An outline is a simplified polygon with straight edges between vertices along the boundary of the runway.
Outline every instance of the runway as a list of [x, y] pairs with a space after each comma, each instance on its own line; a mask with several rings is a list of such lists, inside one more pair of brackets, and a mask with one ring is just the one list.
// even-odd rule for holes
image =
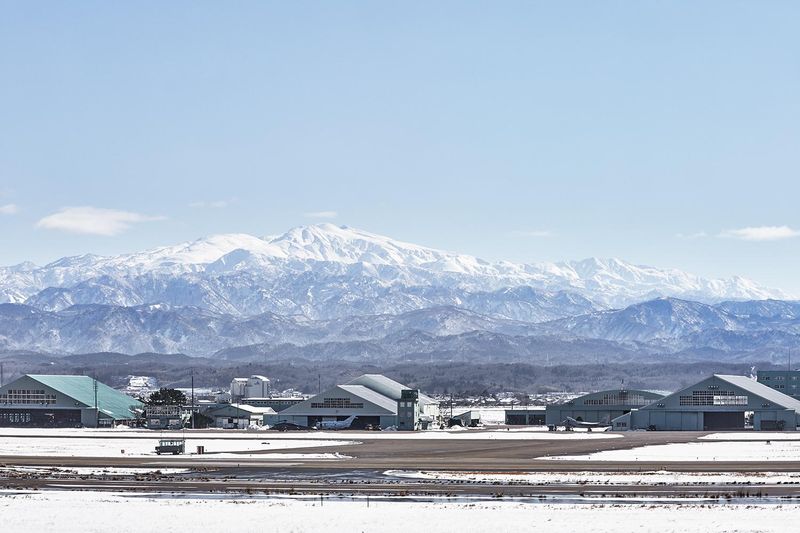
[[[391, 495], [550, 498], [562, 496], [613, 497], [800, 498], [800, 484], [748, 482], [738, 483], [733, 476], [730, 483], [665, 483], [605, 484], [491, 482], [461, 480], [432, 480], [395, 478], [384, 474], [388, 470], [491, 473], [575, 473], [586, 472], [623, 473], [660, 471], [722, 473], [800, 472], [800, 461], [618, 461], [550, 460], [541, 458], [551, 456], [580, 455], [608, 450], [621, 450], [661, 444], [697, 442], [706, 432], [646, 432], [624, 433], [621, 438], [582, 438], [567, 440], [560, 435], [542, 435], [535, 440], [508, 438], [493, 440], [465, 435], [450, 439], [374, 438], [370, 432], [347, 432], [347, 438], [357, 442], [346, 446], [282, 448], [279, 452], [266, 451], [202, 455], [93, 457], [79, 456], [0, 455], [0, 486], [11, 489], [63, 489], [177, 493], [256, 493], [314, 495], [371, 494]], [[89, 467], [143, 469], [143, 474], [89, 473], [69, 473], [70, 468], [85, 469]], [[339, 453], [347, 457], [332, 460], [301, 456], [310, 451], [316, 454]], [[158, 434], [138, 433], [133, 438], [157, 441]], [[153, 471], [176, 468], [187, 469], [183, 473], [167, 475]], [[317, 439], [309, 435], [293, 434], [290, 438], [300, 441]], [[284, 460], [281, 455], [296, 453], [299, 458]], [[269, 433], [260, 433], [253, 438], [269, 440]], [[214, 436], [224, 443], [226, 437], [217, 432]], [[0, 438], [24, 439], [28, 436], [4, 436]]]

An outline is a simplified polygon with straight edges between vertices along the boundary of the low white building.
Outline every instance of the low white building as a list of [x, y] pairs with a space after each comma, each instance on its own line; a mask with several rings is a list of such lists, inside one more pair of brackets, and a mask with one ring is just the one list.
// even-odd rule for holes
[[253, 426], [263, 426], [265, 417], [276, 414], [273, 409], [264, 407], [256, 407], [248, 405], [238, 404], [229, 404], [210, 409], [203, 414], [213, 419], [213, 426], [225, 429], [246, 429]]

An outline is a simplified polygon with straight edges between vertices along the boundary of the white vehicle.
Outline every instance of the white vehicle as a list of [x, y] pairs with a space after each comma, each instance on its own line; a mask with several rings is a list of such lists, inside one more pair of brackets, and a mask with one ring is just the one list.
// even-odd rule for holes
[[350, 428], [353, 422], [357, 417], [356, 415], [353, 415], [342, 421], [321, 421], [317, 423], [315, 427], [322, 430], [341, 430]]

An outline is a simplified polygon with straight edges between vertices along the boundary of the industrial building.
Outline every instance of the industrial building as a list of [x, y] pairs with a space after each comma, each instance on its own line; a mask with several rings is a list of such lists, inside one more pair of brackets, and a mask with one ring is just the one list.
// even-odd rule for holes
[[357, 417], [351, 427], [356, 429], [368, 426], [384, 428], [392, 426], [410, 430], [417, 429], [430, 423], [438, 416], [438, 403], [426, 395], [379, 374], [365, 374], [343, 385], [338, 385], [273, 415], [267, 415], [264, 420], [270, 425], [285, 421], [304, 426], [313, 426], [319, 422], [344, 420], [353, 415]]
[[248, 378], [234, 378], [231, 383], [230, 388], [231, 402], [235, 403], [247, 398], [264, 398], [270, 396], [271, 391], [270, 386], [270, 381], [267, 377], [260, 375], [253, 375]]
[[265, 417], [275, 415], [275, 411], [267, 407], [257, 407], [241, 404], [228, 404], [212, 408], [202, 413], [213, 420], [213, 426], [218, 428], [229, 429], [246, 429], [251, 427], [260, 426], [264, 424]]
[[776, 390], [793, 398], [800, 399], [800, 371], [796, 370], [771, 370], [769, 371], [758, 371], [756, 380], [760, 383]]
[[569, 417], [581, 422], [588, 422], [606, 424], [610, 425], [612, 420], [629, 412], [633, 409], [645, 406], [664, 397], [663, 395], [643, 390], [608, 390], [588, 394], [573, 399], [565, 403], [547, 406], [545, 412], [545, 423], [550, 426], [557, 426]]
[[25, 375], [0, 388], [0, 426], [51, 427], [109, 427], [119, 423], [133, 421], [142, 410], [144, 406], [141, 402], [87, 376], [69, 375]]
[[183, 427], [191, 418], [191, 409], [186, 407], [175, 405], [148, 405], [145, 409], [145, 421], [147, 429], [178, 429]]
[[714, 375], [691, 386], [687, 387], [645, 406], [613, 419], [611, 427], [615, 430], [642, 429], [661, 430], [736, 430], [751, 427], [756, 430], [779, 430], [794, 431], [797, 427], [798, 414], [800, 410], [800, 401], [745, 376], [723, 375]]

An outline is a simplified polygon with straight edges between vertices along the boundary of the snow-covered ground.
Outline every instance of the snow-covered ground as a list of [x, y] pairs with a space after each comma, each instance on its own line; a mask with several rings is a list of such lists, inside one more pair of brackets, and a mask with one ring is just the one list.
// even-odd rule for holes
[[524, 440], [528, 439], [543, 440], [601, 439], [622, 438], [623, 434], [598, 431], [588, 432], [582, 429], [577, 429], [571, 432], [550, 432], [544, 426], [534, 426], [505, 429], [456, 428], [449, 430], [437, 430], [413, 432], [391, 431], [336, 431], [276, 432], [234, 430], [204, 431], [174, 431], [124, 430], [108, 429], [104, 430], [88, 429], [24, 429], [0, 428], [0, 440], [6, 436], [65, 437], [76, 437], [97, 436], [106, 439], [140, 438], [144, 437], [156, 440], [160, 438], [180, 438], [185, 435], [187, 439], [218, 440], [252, 440], [256, 441], [301, 440], [305, 441], [318, 439], [342, 441], [346, 440], [383, 439], [449, 439]]
[[800, 441], [800, 432], [768, 432], [759, 431], [755, 432], [737, 432], [715, 433], [700, 437], [701, 440], [750, 440], [754, 441], [777, 440], [793, 440]]
[[544, 532], [557, 531], [604, 533], [636, 532], [671, 533], [722, 531], [731, 533], [748, 532], [784, 532], [792, 530], [790, 524], [800, 522], [800, 506], [772, 504], [643, 503], [619, 504], [615, 503], [551, 504], [508, 501], [427, 501], [371, 499], [303, 499], [243, 496], [183, 497], [160, 497], [144, 494], [120, 494], [108, 492], [30, 491], [0, 491], [0, 514], [3, 518], [3, 531], [18, 533], [50, 531], [88, 533], [92, 532], [139, 533], [174, 531], [214, 531], [302, 533], [324, 531], [328, 533], [377, 532], [385, 533], [406, 532], [415, 527], [430, 531], [458, 531], [462, 533], [492, 531]]
[[20, 474], [31, 474], [56, 477], [62, 476], [87, 475], [101, 476], [144, 475], [157, 473], [164, 475], [170, 475], [190, 472], [190, 469], [182, 468], [156, 468], [120, 467], [63, 467], [59, 468], [53, 467], [15, 466], [11, 467], [0, 467], [0, 478], [13, 473]]
[[[124, 438], [104, 439], [96, 436], [88, 438], [64, 437], [0, 437], [0, 455], [106, 457], [133, 456], [156, 456], [155, 447], [158, 443], [159, 437], [158, 433], [151, 433], [151, 438]], [[186, 438], [186, 454], [196, 453], [197, 446], [204, 446], [206, 455], [197, 457], [219, 458], [230, 457], [242, 458], [255, 456], [241, 452], [254, 452], [271, 451], [292, 448], [309, 448], [327, 446], [345, 446], [355, 441], [330, 440], [265, 439], [263, 435], [258, 439], [220, 439]], [[271, 454], [269, 456], [257, 455], [262, 458], [279, 459], [279, 455]], [[306, 458], [335, 458], [333, 457], [316, 457], [306, 456]], [[293, 454], [293, 458], [299, 458], [298, 454]]]
[[516, 483], [542, 485], [556, 484], [561, 485], [569, 484], [580, 485], [592, 484], [613, 485], [628, 485], [691, 484], [695, 485], [726, 484], [757, 484], [800, 483], [800, 472], [781, 473], [771, 472], [742, 473], [736, 472], [713, 473], [695, 472], [676, 472], [664, 471], [607, 473], [603, 472], [558, 472], [498, 473], [434, 471], [389, 470], [383, 473], [391, 477], [431, 480], [466, 481], [481, 483]]
[[710, 441], [647, 446], [621, 450], [607, 450], [584, 455], [555, 456], [541, 457], [539, 459], [560, 460], [633, 461], [666, 461], [800, 461], [800, 441], [777, 441], [769, 443], [753, 441], [735, 442], [714, 441]]

